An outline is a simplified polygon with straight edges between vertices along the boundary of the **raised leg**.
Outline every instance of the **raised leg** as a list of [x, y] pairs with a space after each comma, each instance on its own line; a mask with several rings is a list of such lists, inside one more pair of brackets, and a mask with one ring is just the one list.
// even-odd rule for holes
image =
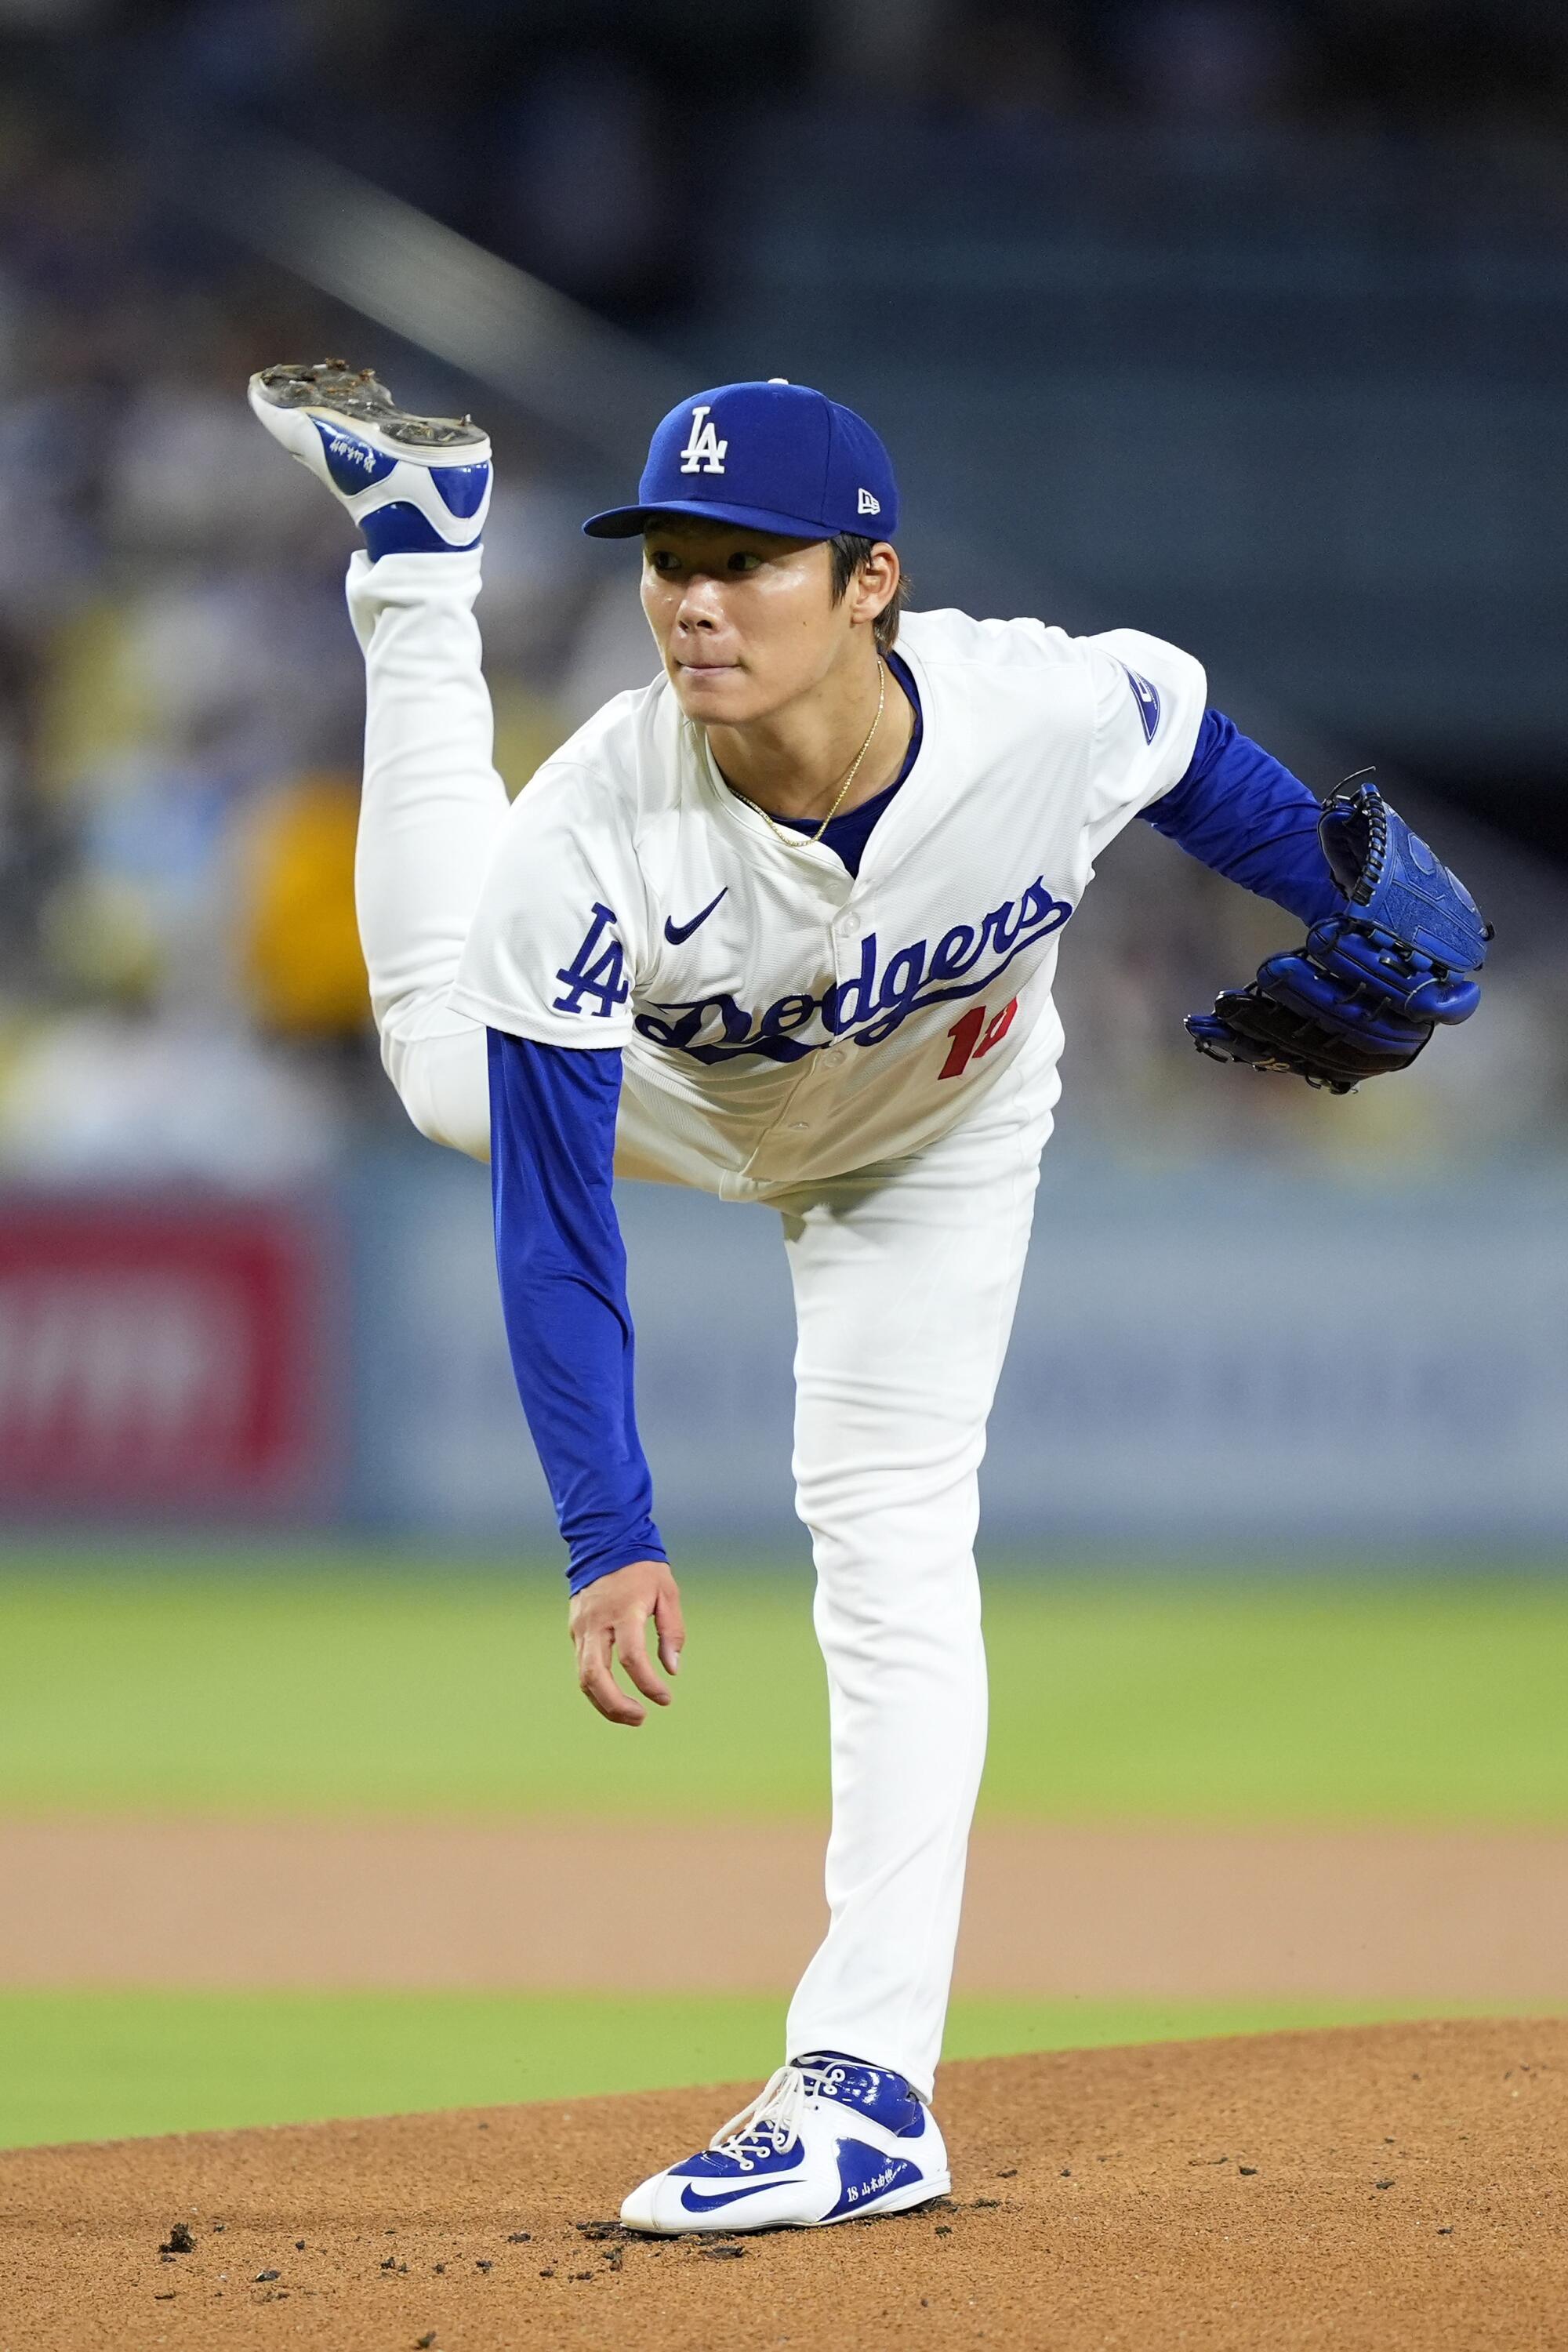
[[480, 583], [480, 553], [472, 551], [352, 558], [348, 579], [348, 605], [366, 662], [366, 723], [363, 797], [356, 866], [357, 912], [384, 1065], [416, 1126], [431, 1138], [482, 1160], [489, 1157], [489, 1100], [485, 1032], [447, 1003], [461, 950], [509, 802], [492, 759], [493, 723], [473, 606]]

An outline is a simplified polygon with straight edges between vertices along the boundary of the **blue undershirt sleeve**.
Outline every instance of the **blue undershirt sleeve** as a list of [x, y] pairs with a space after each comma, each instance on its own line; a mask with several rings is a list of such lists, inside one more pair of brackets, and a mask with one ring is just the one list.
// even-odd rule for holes
[[568, 1581], [573, 1591], [635, 1560], [668, 1558], [651, 1513], [651, 1478], [637, 1430], [634, 1404], [634, 1335], [626, 1286], [626, 1256], [613, 1201], [613, 1160], [622, 1069], [619, 1050], [551, 1047], [491, 1029], [489, 1033], [492, 1192], [497, 1259], [506, 1329], [517, 1386], [570, 1554]]
[[1210, 868], [1287, 908], [1309, 925], [1343, 910], [1345, 902], [1335, 886], [1317, 831], [1321, 805], [1303, 782], [1212, 708], [1205, 713], [1192, 762], [1178, 785], [1140, 813], [1150, 824]]

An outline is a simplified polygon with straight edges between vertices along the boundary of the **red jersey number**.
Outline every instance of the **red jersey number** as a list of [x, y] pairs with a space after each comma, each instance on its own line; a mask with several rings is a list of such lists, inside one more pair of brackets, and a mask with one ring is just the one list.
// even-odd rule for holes
[[962, 1075], [972, 1060], [983, 1056], [1005, 1035], [1017, 1012], [1017, 997], [1012, 999], [992, 1018], [988, 1018], [988, 1008], [983, 1005], [972, 1007], [947, 1033], [951, 1048], [939, 1075], [940, 1079], [954, 1078]]

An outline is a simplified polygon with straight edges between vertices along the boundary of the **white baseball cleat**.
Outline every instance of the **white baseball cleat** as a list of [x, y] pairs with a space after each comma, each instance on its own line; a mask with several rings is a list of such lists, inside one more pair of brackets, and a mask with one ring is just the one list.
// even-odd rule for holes
[[479, 543], [493, 483], [489, 436], [470, 420], [420, 416], [403, 411], [369, 371], [353, 371], [339, 360], [306, 365], [287, 363], [263, 370], [249, 379], [248, 403], [258, 419], [287, 451], [327, 485], [360, 526], [373, 562], [387, 554], [465, 550]]
[[949, 2192], [950, 2174], [946, 2150], [934, 2117], [903, 2076], [827, 2052], [802, 2057], [776, 2071], [758, 2097], [717, 2133], [708, 2148], [649, 2178], [626, 2199], [619, 2217], [627, 2229], [659, 2234], [826, 2226], [838, 2221], [909, 2210]]

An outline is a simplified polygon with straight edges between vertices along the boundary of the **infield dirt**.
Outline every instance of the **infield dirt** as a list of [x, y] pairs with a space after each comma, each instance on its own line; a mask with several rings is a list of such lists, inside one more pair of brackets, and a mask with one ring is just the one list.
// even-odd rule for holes
[[[26, 1890], [26, 1899], [0, 1905], [0, 1986], [470, 1989], [783, 1993], [804, 1968], [826, 1925], [819, 1823], [749, 1822], [741, 1835], [692, 1825], [547, 1821], [508, 1822], [63, 1819], [0, 1822], [0, 1885]], [[1320, 1998], [1424, 2006], [1550, 2011], [1568, 2000], [1568, 1842], [1560, 1832], [1525, 1829], [981, 1823], [971, 1845], [956, 1984], [964, 1992], [1205, 2000]], [[605, 1888], [636, 1935], [605, 1933]]]
[[700, 2142], [752, 2086], [19, 2152], [0, 2158], [0, 2352], [317, 2346], [339, 2352], [500, 2352], [500, 2347], [832, 2348], [1012, 2345], [1057, 2352], [1551, 2352], [1568, 2344], [1568, 2021], [1397, 2025], [976, 2062], [945, 2069], [938, 2091], [955, 2163], [953, 2200], [907, 2216], [805, 2233], [668, 2242], [625, 2238], [611, 2219], [627, 2182]]

